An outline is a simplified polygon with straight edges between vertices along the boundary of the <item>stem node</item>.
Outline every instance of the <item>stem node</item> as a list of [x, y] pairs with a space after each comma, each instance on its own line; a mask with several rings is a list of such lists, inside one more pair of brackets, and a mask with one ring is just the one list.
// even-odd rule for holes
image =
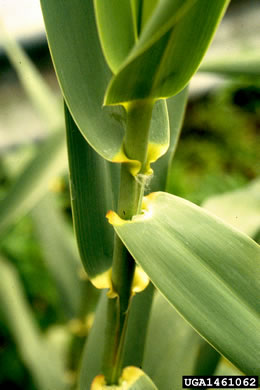
[[[112, 271], [112, 282], [113, 288], [117, 295], [116, 298], [108, 300], [107, 313], [107, 321], [106, 338], [103, 367], [106, 381], [108, 385], [117, 385], [122, 370], [124, 345], [130, 307], [133, 294], [132, 287], [136, 267], [134, 260], [118, 236], [115, 235], [113, 260]], [[148, 153], [148, 149], [149, 131], [154, 101], [149, 100], [132, 102], [127, 105], [127, 121], [126, 132], [124, 142], [124, 149], [128, 159], [140, 161], [141, 165], [140, 170], [136, 176], [132, 176], [131, 169], [127, 163], [121, 165], [121, 175], [118, 208], [118, 214], [121, 219], [130, 219], [135, 215], [140, 213], [146, 178], [146, 172]]]

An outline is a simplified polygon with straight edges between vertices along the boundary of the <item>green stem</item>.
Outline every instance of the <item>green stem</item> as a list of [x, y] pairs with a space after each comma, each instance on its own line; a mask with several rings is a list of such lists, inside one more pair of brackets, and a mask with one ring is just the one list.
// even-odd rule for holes
[[[124, 345], [132, 294], [131, 288], [135, 270], [135, 262], [119, 238], [115, 235], [115, 240], [112, 271], [112, 281], [113, 289], [116, 293], [117, 297], [108, 301], [106, 339], [104, 354], [104, 374], [108, 385], [118, 384], [118, 381], [121, 374]], [[147, 163], [149, 130], [152, 113], [153, 101], [141, 101], [130, 103], [127, 108], [127, 125], [124, 143], [124, 150], [128, 158], [132, 160], [138, 160], [141, 164], [140, 174], [145, 176]], [[121, 218], [126, 219], [130, 219], [141, 211], [141, 202], [143, 197], [145, 180], [143, 180], [143, 176], [137, 177], [132, 175], [132, 163], [123, 163], [121, 167], [121, 175], [118, 208], [118, 213]]]

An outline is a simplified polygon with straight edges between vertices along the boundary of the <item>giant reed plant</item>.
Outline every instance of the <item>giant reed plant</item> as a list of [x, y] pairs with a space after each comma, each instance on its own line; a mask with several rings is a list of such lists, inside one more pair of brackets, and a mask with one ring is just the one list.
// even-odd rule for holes
[[[173, 150], [177, 135], [175, 124], [179, 126], [185, 102], [185, 91], [181, 93], [198, 67], [228, 4], [228, 0], [186, 0], [141, 1], [91, 0], [62, 1], [42, 0], [41, 3], [52, 57], [64, 98], [70, 172], [71, 196], [75, 231], [82, 261], [92, 283], [99, 289], [107, 289], [106, 324], [100, 372], [92, 372], [84, 360], [82, 370], [86, 370], [93, 389], [114, 385], [123, 386], [125, 380], [128, 388], [155, 388], [154, 384], [139, 368], [142, 364], [145, 335], [136, 342], [136, 357], [131, 358], [133, 367], [123, 369], [128, 358], [127, 338], [129, 317], [134, 309], [135, 294], [143, 294], [150, 280], [161, 293], [194, 328], [218, 351], [245, 373], [252, 374], [257, 372], [257, 335], [259, 305], [256, 299], [256, 264], [259, 260], [259, 248], [253, 241], [195, 205], [165, 192], [153, 192], [144, 197], [144, 192], [153, 189], [153, 175], [158, 182], [156, 189], [163, 191], [171, 153], [167, 153], [170, 143]], [[138, 314], [136, 330], [146, 328], [149, 315], [148, 311], [145, 316]], [[172, 105], [178, 107], [169, 125], [167, 99], [173, 97]], [[156, 169], [156, 162], [160, 157], [165, 162]], [[110, 225], [115, 228], [114, 239]], [[132, 330], [131, 338], [138, 335]]]
[[[256, 374], [259, 367], [259, 316], [257, 266], [259, 262], [259, 247], [253, 240], [198, 206], [165, 192], [168, 167], [171, 162], [178, 138], [187, 96], [186, 86], [198, 67], [229, 2], [228, 0], [121, 0], [41, 0], [50, 49], [64, 100], [70, 175], [71, 199], [75, 231], [82, 262], [90, 280], [95, 287], [105, 291], [98, 306], [93, 327], [83, 355], [79, 384], [79, 388], [96, 390], [108, 388], [137, 389], [180, 389], [180, 376], [186, 373], [213, 374], [221, 354], [246, 374]], [[206, 341], [202, 340], [176, 313], [175, 308]], [[185, 355], [183, 367], [178, 368], [178, 353]], [[167, 356], [166, 350], [178, 352], [172, 361]], [[172, 374], [173, 361], [176, 369], [174, 378]], [[171, 334], [171, 322], [177, 335]], [[156, 336], [162, 344], [156, 346]], [[174, 307], [169, 309], [167, 301]], [[154, 293], [154, 288], [162, 294]], [[157, 335], [158, 328], [162, 334]]]

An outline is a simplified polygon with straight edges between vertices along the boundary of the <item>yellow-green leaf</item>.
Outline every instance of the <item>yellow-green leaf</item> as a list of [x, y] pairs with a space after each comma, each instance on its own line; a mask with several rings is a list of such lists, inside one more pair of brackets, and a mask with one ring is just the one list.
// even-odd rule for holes
[[139, 38], [140, 34], [144, 27], [147, 22], [153, 13], [155, 8], [158, 4], [159, 0], [130, 0], [131, 2], [132, 10], [135, 35]]

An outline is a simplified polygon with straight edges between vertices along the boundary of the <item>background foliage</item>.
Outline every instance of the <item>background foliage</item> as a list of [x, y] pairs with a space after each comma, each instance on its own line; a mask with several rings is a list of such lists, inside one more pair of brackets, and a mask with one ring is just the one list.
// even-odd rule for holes
[[[167, 184], [168, 191], [200, 204], [210, 196], [239, 188], [257, 177], [260, 168], [259, 141], [260, 113], [260, 84], [242, 79], [237, 79], [216, 91], [208, 93], [199, 99], [191, 100], [188, 106], [182, 134]], [[37, 323], [43, 332], [51, 337], [51, 327], [67, 326], [68, 320], [61, 305], [60, 296], [44, 260], [45, 255], [40, 245], [32, 215], [28, 215], [20, 220], [17, 224], [2, 237], [0, 247], [1, 253], [15, 266], [24, 289], [26, 298], [33, 310]], [[36, 389], [29, 372], [21, 360], [15, 343], [3, 317], [0, 312], [0, 385], [13, 389]], [[21, 158], [21, 152], [26, 151], [31, 156], [31, 147], [19, 147], [9, 153], [2, 154], [0, 162], [0, 195], [4, 197], [15, 178]], [[60, 177], [52, 188], [63, 216], [72, 231], [71, 220], [71, 212], [69, 201], [68, 179], [66, 175]], [[31, 54], [37, 66], [50, 66], [50, 61], [45, 51]], [[1, 78], [14, 78], [6, 64], [1, 63], [2, 71]], [[66, 335], [63, 331], [55, 333], [55, 343], [59, 345]]]

